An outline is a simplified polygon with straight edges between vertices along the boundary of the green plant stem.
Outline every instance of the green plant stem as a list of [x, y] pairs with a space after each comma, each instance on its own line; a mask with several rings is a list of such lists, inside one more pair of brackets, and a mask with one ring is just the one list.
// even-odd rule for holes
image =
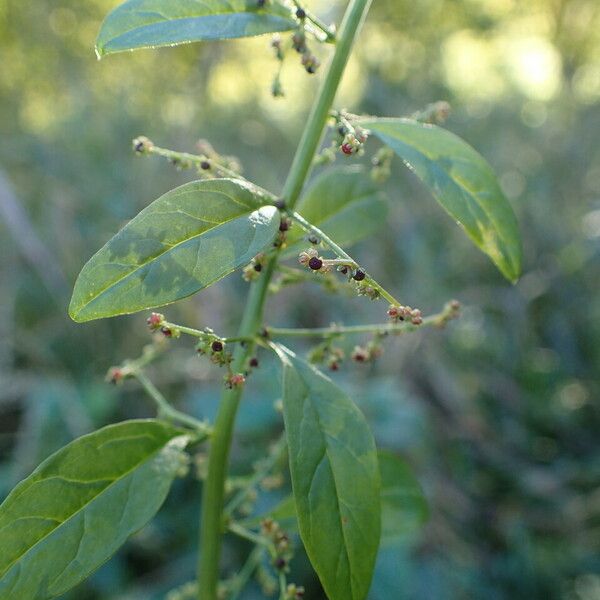
[[371, 0], [351, 0], [346, 12], [338, 34], [334, 55], [322, 83], [305, 128], [287, 180], [282, 195], [289, 209], [293, 209], [296, 203], [311, 168], [314, 157], [322, 140], [331, 108], [358, 32], [371, 4]]
[[158, 389], [141, 370], [137, 370], [131, 374], [136, 379], [155, 402], [158, 409], [158, 416], [186, 426], [190, 427], [199, 433], [204, 434], [207, 438], [210, 434], [210, 428], [207, 424], [188, 415], [172, 407]]
[[366, 334], [383, 334], [398, 335], [416, 331], [426, 327], [443, 326], [450, 318], [446, 313], [440, 313], [424, 318], [422, 324], [418, 325], [407, 323], [370, 324], [351, 326], [334, 326], [323, 328], [280, 328], [268, 327], [267, 330], [270, 338], [283, 337], [321, 337], [323, 338], [334, 337], [341, 335]]
[[218, 336], [213, 333], [208, 333], [205, 331], [175, 324], [164, 320], [163, 326], [176, 331], [180, 333], [201, 339], [208, 339], [208, 340], [217, 338], [224, 343], [234, 344], [235, 343], [247, 343], [252, 342], [252, 338], [248, 336], [234, 337], [222, 337]]
[[[214, 426], [209, 458], [208, 473], [203, 489], [198, 578], [200, 600], [217, 600], [217, 589], [223, 529], [224, 490], [235, 419], [242, 395], [243, 387], [224, 391]], [[324, 133], [326, 122], [357, 34], [372, 0], [351, 0], [344, 17], [333, 57], [323, 81], [300, 142], [283, 191], [283, 198], [290, 210], [296, 204], [312, 165], [313, 159]], [[269, 260], [260, 278], [252, 284], [238, 336], [255, 338], [262, 324], [264, 304], [270, 282], [276, 267], [277, 255]], [[253, 350], [254, 344], [250, 343], [236, 348], [232, 368], [234, 372], [242, 369]]]

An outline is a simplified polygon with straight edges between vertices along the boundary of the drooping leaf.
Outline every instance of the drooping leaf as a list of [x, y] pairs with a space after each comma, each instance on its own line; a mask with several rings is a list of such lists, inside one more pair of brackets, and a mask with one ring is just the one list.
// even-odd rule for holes
[[[381, 545], [389, 545], [400, 540], [405, 536], [417, 530], [428, 519], [428, 506], [419, 483], [408, 464], [389, 451], [378, 450], [378, 460], [381, 477]], [[263, 519], [268, 517], [279, 522], [283, 528], [289, 531], [295, 531], [298, 526], [294, 498], [290, 495], [262, 515], [244, 520], [245, 525], [249, 527], [258, 526]]]
[[374, 441], [364, 417], [347, 395], [326, 376], [282, 346], [277, 346], [277, 351], [283, 364], [283, 396], [284, 418], [289, 451], [291, 476], [300, 533], [309, 558], [330, 600], [365, 600], [369, 589], [380, 539], [380, 478]]
[[378, 456], [382, 482], [381, 496], [382, 514], [382, 545], [391, 544], [419, 528], [428, 519], [428, 507], [419, 483], [409, 465], [389, 451], [379, 451]]
[[518, 226], [513, 210], [502, 192], [491, 167], [481, 155], [459, 137], [442, 128], [408, 119], [382, 119], [363, 119], [360, 124], [367, 128], [398, 154], [412, 171], [429, 187], [437, 201], [463, 228], [476, 245], [489, 256], [503, 274], [511, 281], [516, 281], [521, 271], [521, 244]]
[[181, 465], [182, 452], [188, 438], [170, 425], [154, 420], [139, 420], [112, 425], [77, 439], [50, 457], [15, 488], [0, 507], [0, 600], [44, 600], [58, 596], [75, 586], [102, 564], [135, 532], [148, 522], [160, 508]]
[[278, 230], [280, 216], [273, 206], [260, 206], [270, 200], [263, 190], [249, 183], [227, 179], [215, 179], [188, 183], [165, 194], [139, 213], [85, 265], [77, 280], [69, 309], [70, 317], [79, 322], [130, 313], [167, 304], [186, 297], [214, 283], [246, 263], [271, 244]]
[[[385, 224], [388, 210], [385, 195], [371, 179], [365, 169], [359, 166], [349, 166], [326, 171], [315, 180], [300, 200], [296, 209], [307, 221], [316, 226], [341, 246], [347, 247], [372, 235]], [[305, 236], [298, 226], [291, 229], [287, 239], [290, 246], [289, 254], [299, 250], [297, 242]]]
[[290, 30], [298, 26], [298, 22], [294, 19], [292, 11], [278, 0], [273, 0], [259, 8], [257, 0], [128, 0], [113, 10], [107, 17], [102, 25], [96, 44], [98, 56], [135, 49], [164, 46], [170, 46], [199, 41], [248, 37], [269, 33]]

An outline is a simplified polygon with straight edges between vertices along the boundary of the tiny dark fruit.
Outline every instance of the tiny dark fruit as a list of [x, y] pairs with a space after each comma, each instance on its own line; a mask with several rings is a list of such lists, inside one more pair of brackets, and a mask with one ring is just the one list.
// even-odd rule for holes
[[203, 160], [200, 164], [201, 169], [204, 170], [210, 170], [211, 166], [210, 162], [206, 160]]
[[323, 265], [323, 260], [318, 257], [312, 257], [309, 261], [308, 265], [312, 270], [317, 271], [321, 269]]
[[308, 237], [308, 240], [311, 244], [316, 245], [320, 243], [320, 241], [318, 237], [314, 235], [312, 235]]
[[360, 269], [357, 269], [353, 275], [353, 279], [357, 281], [363, 281], [366, 277], [366, 273]]
[[255, 267], [253, 267], [256, 272], [261, 272], [262, 270], [262, 264], [258, 263], [253, 266]]
[[274, 202], [274, 206], [278, 209], [280, 210], [284, 210], [286, 206], [286, 204], [284, 200], [283, 199], [279, 199]]
[[339, 271], [343, 274], [346, 275], [348, 274], [349, 270], [347, 266], [342, 266]]
[[296, 12], [296, 15], [298, 19], [302, 20], [306, 18], [306, 13], [304, 9], [300, 8], [298, 8]]
[[249, 366], [253, 368], [257, 368], [259, 365], [259, 361], [256, 357], [252, 357], [249, 362]]
[[287, 562], [284, 558], [280, 557], [275, 560], [274, 565], [278, 570], [283, 570], [287, 566]]
[[290, 228], [290, 223], [287, 219], [283, 219], [280, 223], [279, 230], [282, 232], [287, 232]]
[[218, 340], [216, 340], [212, 342], [211, 348], [213, 352], [222, 352], [224, 347], [222, 342]]

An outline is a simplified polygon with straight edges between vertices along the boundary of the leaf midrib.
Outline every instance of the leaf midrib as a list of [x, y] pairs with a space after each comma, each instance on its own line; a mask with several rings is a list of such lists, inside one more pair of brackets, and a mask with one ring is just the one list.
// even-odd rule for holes
[[251, 214], [263, 207], [260, 206], [252, 210], [237, 215], [206, 229], [201, 232], [179, 242], [171, 246], [158, 254], [155, 255], [146, 261], [138, 265], [131, 271], [104, 287], [84, 304], [79, 307], [74, 315], [80, 314], [85, 309], [103, 295], [109, 290], [130, 277], [135, 275], [139, 270], [168, 253], [173, 251], [181, 245], [189, 242], [213, 230], [228, 224], [232, 221]]
[[[260, 17], [263, 16], [279, 19], [283, 21], [289, 21], [293, 28], [294, 23], [291, 17], [291, 12], [289, 19], [284, 16], [274, 12], [261, 13], [252, 11], [245, 10], [241, 11], [237, 10], [232, 10], [229, 12], [224, 12], [192, 16], [171, 18], [158, 13], [163, 18], [154, 22], [136, 26], [120, 34], [109, 37], [98, 45], [98, 49], [104, 49], [110, 44], [118, 41], [130, 35], [134, 32], [143, 30], [164, 23], [175, 23], [179, 21], [189, 20], [204, 19], [212, 17], [229, 17], [237, 15], [252, 15]], [[130, 11], [134, 15], [141, 13], [146, 13], [150, 11], [138, 11], [140, 12]], [[186, 43], [186, 41], [172, 42], [176, 45]], [[188, 44], [195, 40], [187, 40]], [[151, 47], [152, 43], [147, 46]]]
[[111, 489], [115, 484], [123, 480], [139, 467], [153, 458], [158, 453], [164, 449], [174, 438], [170, 438], [167, 442], [148, 455], [146, 459], [137, 463], [120, 477], [115, 479], [98, 494], [92, 498], [65, 519], [58, 525], [48, 532], [28, 548], [8, 565], [4, 571], [0, 575], [2, 579], [12, 568], [12, 567], [46, 539], [90, 505], [94, 502], [107, 491]]
[[[323, 457], [319, 460], [319, 464], [325, 456], [327, 457], [329, 469], [332, 475], [335, 491], [335, 497], [337, 509], [337, 513], [339, 516], [339, 526], [342, 532], [342, 536], [344, 541], [343, 550], [348, 564], [350, 580], [350, 588], [354, 598], [354, 584], [352, 574], [353, 567], [350, 558], [348, 550], [348, 543], [346, 535], [345, 528], [341, 525], [342, 521], [342, 516], [340, 506], [340, 496], [338, 490], [338, 484], [334, 470], [332, 467], [332, 461], [329, 452], [329, 446], [327, 443], [325, 434], [321, 433], [325, 450]], [[315, 412], [317, 421], [319, 425], [320, 432], [324, 431], [319, 413], [315, 406], [315, 402], [311, 400], [310, 393], [308, 393], [310, 389], [305, 380], [300, 374], [298, 370], [292, 364], [292, 368], [296, 371], [301, 378], [307, 390], [305, 398], [311, 403]], [[314, 471], [312, 476], [314, 479]], [[297, 519], [300, 519], [299, 514]]]
[[[413, 150], [421, 157], [433, 165], [436, 170], [444, 175], [461, 193], [473, 198], [491, 223], [498, 238], [505, 244], [510, 245], [509, 241], [503, 236], [501, 232], [502, 228], [499, 228], [493, 214], [489, 212], [479, 198], [479, 192], [473, 191], [466, 187], [461, 178], [455, 178], [442, 166], [437, 161], [426, 154], [419, 148], [409, 143], [402, 138], [398, 138], [386, 132], [379, 131], [375, 129], [377, 133], [397, 141], [402, 144], [409, 147]], [[408, 159], [401, 157], [406, 166], [408, 166], [410, 170], [414, 172], [414, 167]], [[458, 218], [454, 215], [443, 205], [445, 209], [453, 218]], [[463, 224], [463, 228], [466, 229]]]

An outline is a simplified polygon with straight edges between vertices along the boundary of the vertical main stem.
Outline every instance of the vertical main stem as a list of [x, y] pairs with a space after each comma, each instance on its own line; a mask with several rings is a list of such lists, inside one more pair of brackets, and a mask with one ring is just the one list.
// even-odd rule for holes
[[[207, 477], [203, 489], [200, 540], [200, 551], [198, 575], [199, 600], [217, 600], [217, 592], [222, 536], [224, 532], [223, 513], [224, 491], [235, 419], [243, 391], [242, 387], [223, 392], [212, 436]], [[325, 75], [305, 128], [283, 191], [283, 198], [290, 209], [296, 204], [311, 168], [314, 156], [321, 142], [329, 114], [357, 34], [371, 4], [371, 0], [351, 0], [344, 17], [337, 40], [335, 52]], [[276, 267], [277, 257], [273, 257], [258, 281], [252, 284], [239, 332], [239, 337], [254, 337], [262, 324], [264, 305], [269, 284]], [[234, 372], [241, 372], [254, 349], [252, 344], [237, 347], [232, 365]]]

